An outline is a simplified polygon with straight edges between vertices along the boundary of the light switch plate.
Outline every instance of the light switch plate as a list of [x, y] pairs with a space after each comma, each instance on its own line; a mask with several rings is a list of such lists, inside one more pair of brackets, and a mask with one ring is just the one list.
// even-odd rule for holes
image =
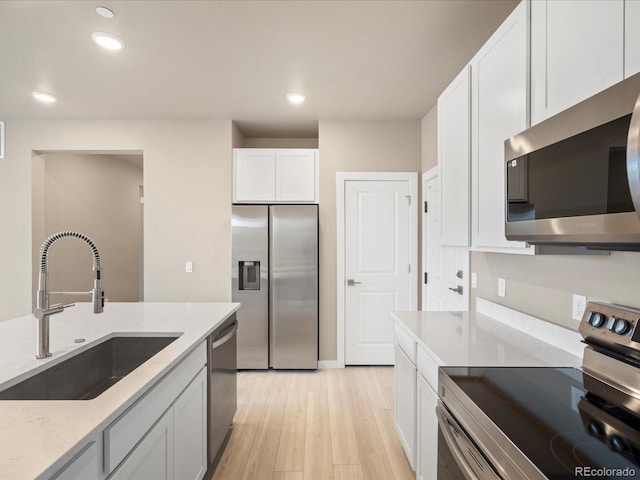
[[498, 296], [502, 297], [506, 297], [506, 280], [503, 278], [498, 278]]
[[471, 287], [473, 288], [477, 288], [477, 274], [476, 272], [472, 272], [471, 275]]
[[185, 264], [185, 273], [193, 273], [193, 262], [191, 261], [186, 261]]

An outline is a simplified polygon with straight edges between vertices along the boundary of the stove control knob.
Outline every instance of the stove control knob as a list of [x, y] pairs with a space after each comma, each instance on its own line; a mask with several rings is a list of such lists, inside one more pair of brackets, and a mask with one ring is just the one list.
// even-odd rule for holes
[[601, 423], [595, 420], [592, 420], [590, 424], [588, 426], [588, 430], [590, 434], [598, 437], [603, 435], [604, 433], [604, 429]]
[[614, 318], [614, 322], [610, 330], [619, 335], [624, 335], [630, 331], [631, 327], [630, 323], [626, 320], [622, 318]]
[[588, 321], [589, 324], [596, 328], [600, 328], [604, 326], [606, 322], [607, 318], [605, 315], [599, 312], [591, 312], [590, 317]]
[[608, 441], [610, 448], [614, 451], [619, 452], [623, 452], [628, 449], [625, 440], [617, 435], [612, 435], [614, 436], [609, 437]]

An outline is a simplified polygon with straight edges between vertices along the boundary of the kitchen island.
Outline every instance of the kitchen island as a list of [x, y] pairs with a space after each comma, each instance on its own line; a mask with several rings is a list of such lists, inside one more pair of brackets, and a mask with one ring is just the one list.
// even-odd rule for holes
[[410, 464], [416, 472], [416, 478], [425, 480], [436, 478], [438, 443], [438, 423], [435, 411], [438, 400], [438, 369], [442, 366], [470, 367], [479, 366], [499, 366], [504, 367], [527, 366], [580, 367], [583, 345], [578, 332], [545, 322], [482, 299], [477, 299], [477, 308], [482, 311], [440, 312], [415, 311], [395, 312], [391, 315], [395, 322], [395, 427]]
[[[181, 393], [192, 378], [185, 365], [205, 379], [206, 337], [233, 314], [240, 306], [234, 303], [107, 303], [102, 314], [93, 315], [90, 304], [81, 303], [51, 318], [51, 358], [36, 360], [36, 319], [31, 315], [0, 322], [0, 391], [114, 336], [174, 336], [178, 338], [103, 393], [92, 400], [0, 400], [0, 479], [54, 478], [73, 478], [79, 472], [93, 471], [93, 463], [97, 465], [96, 478], [104, 478], [121, 467], [115, 463], [131, 453], [117, 454], [121, 444], [132, 443], [138, 448], [144, 440], [130, 438], [130, 431], [144, 424], [146, 413], [172, 405], [171, 391]], [[77, 458], [84, 470], [71, 466]], [[191, 378], [180, 383], [187, 372]], [[140, 437], [151, 435], [145, 431]]]

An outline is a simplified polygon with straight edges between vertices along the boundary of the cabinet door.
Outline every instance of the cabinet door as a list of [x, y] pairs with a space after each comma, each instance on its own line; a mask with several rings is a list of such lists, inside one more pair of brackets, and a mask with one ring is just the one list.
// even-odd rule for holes
[[469, 242], [470, 154], [470, 90], [469, 67], [467, 66], [456, 78], [438, 99], [438, 154], [441, 183], [441, 244], [452, 246], [468, 246]]
[[625, 0], [624, 8], [625, 22], [625, 34], [624, 49], [625, 59], [624, 63], [625, 67], [625, 79], [640, 71], [640, 7], [640, 2], [636, 0]]
[[422, 375], [417, 374], [417, 447], [416, 476], [417, 480], [431, 480], [437, 478], [437, 458], [438, 424], [435, 411], [438, 399], [438, 395]]
[[275, 200], [275, 188], [276, 156], [274, 150], [252, 149], [234, 150], [234, 202], [270, 202]]
[[316, 201], [316, 152], [313, 150], [284, 150], [276, 152], [276, 164], [275, 197], [276, 201], [281, 202], [312, 202]]
[[394, 369], [395, 381], [395, 404], [394, 406], [395, 426], [406, 455], [412, 468], [415, 469], [416, 457], [415, 445], [416, 431], [416, 367], [396, 344], [395, 349], [395, 365]]
[[623, 79], [624, 57], [624, 0], [577, 0], [567, 1], [545, 0], [533, 0], [531, 7], [531, 21], [532, 123], [537, 123], [601, 91]]
[[139, 480], [170, 480], [174, 478], [173, 473], [173, 409], [169, 409], [160, 419], [118, 468], [111, 479], [116, 480], [134, 479]]
[[472, 83], [472, 243], [475, 248], [526, 248], [526, 243], [507, 241], [505, 235], [505, 172], [504, 143], [509, 137], [526, 129], [528, 125], [528, 23], [527, 4], [522, 1], [471, 61]]
[[207, 369], [205, 366], [176, 401], [173, 407], [174, 438], [174, 475], [177, 480], [199, 480], [203, 478], [207, 468]]
[[78, 454], [50, 479], [53, 480], [85, 480], [95, 478], [99, 478], [102, 468], [102, 463], [98, 446], [95, 441], [92, 441]]

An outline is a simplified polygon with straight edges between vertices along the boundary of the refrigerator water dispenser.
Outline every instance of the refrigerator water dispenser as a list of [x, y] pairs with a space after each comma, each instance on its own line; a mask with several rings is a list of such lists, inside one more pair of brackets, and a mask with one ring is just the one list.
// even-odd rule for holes
[[260, 261], [239, 261], [239, 290], [260, 290]]

